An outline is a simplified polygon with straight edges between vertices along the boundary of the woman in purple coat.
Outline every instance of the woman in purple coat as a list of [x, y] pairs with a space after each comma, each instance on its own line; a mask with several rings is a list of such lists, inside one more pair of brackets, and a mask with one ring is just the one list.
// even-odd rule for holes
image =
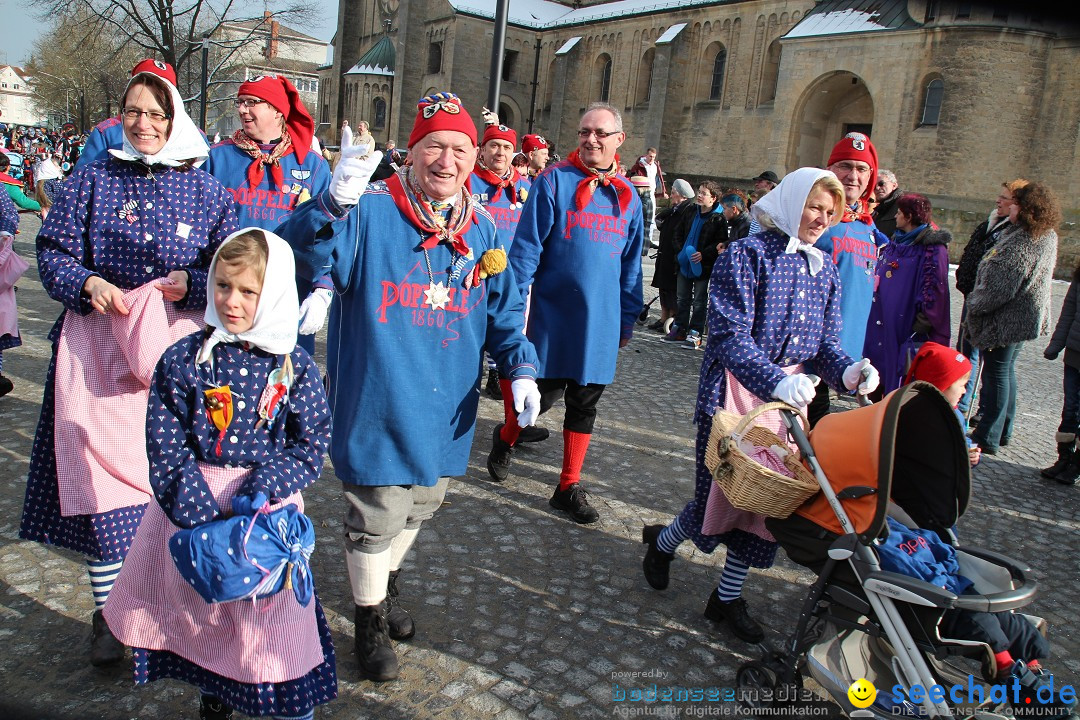
[[913, 356], [923, 342], [932, 341], [948, 347], [951, 329], [948, 278], [948, 244], [951, 240], [951, 233], [932, 226], [930, 201], [923, 194], [907, 193], [898, 198], [896, 215], [897, 229], [876, 267], [875, 289], [865, 337], [864, 354], [881, 373], [880, 394], [886, 394], [901, 386], [906, 373], [908, 356]]
[[[77, 169], [64, 185], [36, 240], [40, 279], [49, 296], [63, 305], [63, 313], [49, 334], [54, 353], [46, 377], [42, 409], [33, 445], [19, 537], [65, 548], [85, 555], [97, 610], [93, 616], [90, 662], [98, 666], [122, 660], [125, 649], [111, 634], [100, 610], [127, 554], [150, 494], [145, 452], [145, 392], [137, 375], [114, 361], [117, 348], [144, 353], [148, 348], [132, 338], [133, 296], [152, 293], [164, 313], [196, 323], [206, 304], [207, 270], [216, 248], [237, 226], [226, 189], [215, 179], [192, 165], [206, 157], [209, 147], [185, 111], [177, 88], [154, 73], [137, 73], [130, 81], [122, 99], [123, 147]], [[109, 360], [79, 353], [86, 337], [111, 354]]]

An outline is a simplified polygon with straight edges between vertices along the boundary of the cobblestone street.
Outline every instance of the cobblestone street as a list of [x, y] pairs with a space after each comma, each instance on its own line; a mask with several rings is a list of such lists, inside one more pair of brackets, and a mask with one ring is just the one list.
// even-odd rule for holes
[[[553, 432], [550, 440], [516, 451], [509, 481], [501, 485], [490, 482], [484, 465], [494, 425], [501, 421], [501, 404], [482, 397], [469, 475], [452, 480], [445, 505], [423, 529], [401, 575], [402, 602], [415, 616], [419, 632], [410, 642], [396, 644], [403, 670], [398, 681], [380, 684], [360, 680], [352, 645], [352, 603], [343, 556], [341, 488], [328, 461], [322, 479], [304, 495], [318, 535], [312, 567], [338, 650], [339, 698], [317, 709], [315, 717], [384, 720], [442, 718], [596, 718], [617, 716], [627, 704], [613, 701], [613, 682], [621, 686], [733, 687], [738, 665], [762, 654], [701, 617], [705, 602], [717, 579], [724, 552], [704, 556], [685, 542], [673, 567], [671, 588], [654, 592], [641, 575], [641, 525], [669, 520], [693, 494], [692, 411], [702, 353], [661, 342], [659, 334], [640, 328], [621, 354], [617, 381], [604, 393], [582, 480], [602, 521], [579, 527], [547, 504], [561, 467], [561, 404], [539, 421]], [[199, 692], [173, 680], [135, 687], [129, 664], [106, 670], [93, 669], [87, 660], [92, 598], [83, 559], [67, 551], [17, 539], [28, 464], [50, 350], [46, 335], [61, 309], [38, 284], [33, 243], [40, 221], [24, 214], [15, 249], [33, 265], [20, 282], [18, 296], [23, 346], [4, 353], [4, 374], [14, 380], [15, 391], [0, 400], [0, 661], [0, 718], [127, 719], [196, 718]], [[966, 544], [987, 547], [1031, 564], [1041, 590], [1030, 611], [1049, 621], [1056, 686], [1080, 683], [1080, 615], [1070, 599], [1080, 597], [1080, 489], [1042, 480], [1037, 471], [1055, 458], [1054, 435], [1061, 408], [1062, 363], [1043, 360], [1044, 339], [1028, 343], [1020, 356], [1018, 426], [1010, 445], [975, 469], [971, 505], [959, 528]], [[767, 644], [776, 647], [791, 631], [811, 575], [781, 556], [774, 569], [750, 574], [745, 595], [755, 616], [767, 626]], [[1055, 282], [1053, 308], [1055, 320], [1068, 285]], [[709, 708], [685, 703], [671, 708], [671, 717]], [[959, 293], [953, 291], [953, 327], [959, 315]]]

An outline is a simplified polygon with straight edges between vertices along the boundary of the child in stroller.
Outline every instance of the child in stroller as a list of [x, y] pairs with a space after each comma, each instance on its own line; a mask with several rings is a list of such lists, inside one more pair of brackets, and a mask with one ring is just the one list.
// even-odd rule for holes
[[[1035, 665], [1010, 665], [1010, 686], [986, 689], [973, 674], [971, 661], [981, 662], [983, 679], [991, 683], [1000, 679], [994, 648], [955, 619], [975, 617], [958, 611], [1009, 613], [1010, 630], [1023, 626], [1025, 642], [1039, 644], [1020, 622], [1042, 631], [1043, 620], [1011, 612], [1030, 604], [1037, 589], [1025, 564], [990, 551], [957, 545], [951, 529], [966, 509], [970, 492], [970, 470], [965, 438], [952, 408], [939, 391], [927, 383], [915, 382], [898, 389], [876, 404], [823, 418], [808, 440], [790, 414], [785, 422], [823, 490], [786, 519], [769, 519], [766, 525], [792, 559], [819, 574], [802, 608], [795, 633], [782, 651], [739, 668], [739, 687], [772, 689], [801, 682], [801, 672], [809, 673], [848, 713], [854, 708], [846, 693], [853, 682], [863, 677], [882, 690], [868, 710], [873, 717], [917, 716], [953, 717], [959, 714], [985, 714], [1008, 699], [1021, 714], [1060, 719], [1071, 714], [1076, 698], [1044, 691], [1050, 679]], [[952, 550], [958, 574], [972, 581], [967, 591], [884, 569], [879, 553], [890, 516], [904, 528], [928, 531]], [[1036, 659], [1044, 651], [1027, 647], [1008, 647], [1023, 660]], [[965, 689], [958, 697], [947, 692], [951, 685]], [[944, 695], [930, 691], [935, 685], [945, 688]]]

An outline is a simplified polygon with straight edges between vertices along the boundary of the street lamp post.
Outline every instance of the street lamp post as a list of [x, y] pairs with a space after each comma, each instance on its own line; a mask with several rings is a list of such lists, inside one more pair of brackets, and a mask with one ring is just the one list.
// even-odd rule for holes
[[210, 36], [206, 35], [202, 38], [201, 49], [201, 67], [200, 90], [200, 117], [199, 128], [205, 133], [206, 125], [207, 103], [208, 73], [208, 56], [210, 44]]

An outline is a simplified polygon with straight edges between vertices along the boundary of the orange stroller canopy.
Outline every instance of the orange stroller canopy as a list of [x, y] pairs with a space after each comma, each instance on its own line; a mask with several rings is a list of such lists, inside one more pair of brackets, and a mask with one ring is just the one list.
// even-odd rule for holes
[[[965, 438], [956, 414], [942, 394], [929, 383], [915, 382], [895, 390], [878, 403], [844, 412], [829, 414], [818, 422], [809, 439], [821, 469], [836, 493], [859, 486], [873, 488], [875, 492], [852, 498], [841, 498], [842, 505], [863, 543], [867, 545], [883, 532], [890, 498], [924, 528], [948, 530], [966, 509], [970, 492], [970, 469]], [[797, 510], [797, 514], [836, 534], [844, 533], [838, 518], [822, 493], [818, 493]]]

